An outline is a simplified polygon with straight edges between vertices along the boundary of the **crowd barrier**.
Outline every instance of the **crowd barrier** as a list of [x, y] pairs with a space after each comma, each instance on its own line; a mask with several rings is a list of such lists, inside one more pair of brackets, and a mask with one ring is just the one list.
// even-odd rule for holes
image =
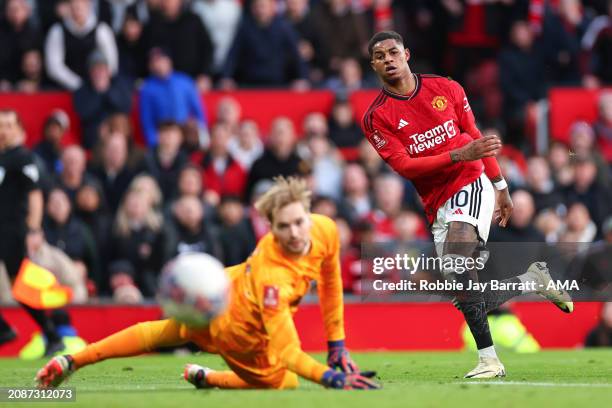
[[590, 90], [579, 88], [556, 88], [549, 91], [549, 133], [552, 139], [559, 140], [567, 143], [569, 140], [569, 133], [572, 125], [577, 121], [585, 121], [592, 124], [597, 118], [598, 114], [598, 101], [600, 93], [612, 91], [612, 88], [595, 90]]

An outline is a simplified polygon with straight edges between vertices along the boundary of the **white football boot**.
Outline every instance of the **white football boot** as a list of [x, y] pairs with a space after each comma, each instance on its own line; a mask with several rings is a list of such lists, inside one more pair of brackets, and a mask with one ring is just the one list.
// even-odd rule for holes
[[464, 378], [477, 379], [482, 379], [502, 377], [506, 376], [505, 368], [501, 362], [498, 358], [484, 357], [480, 357], [479, 362], [476, 367], [465, 375]]
[[550, 301], [561, 310], [566, 313], [572, 313], [574, 309], [573, 303], [569, 294], [566, 290], [558, 288], [548, 288], [548, 285], [552, 282], [554, 282], [549, 272], [546, 262], [534, 262], [529, 267], [525, 275], [527, 275], [527, 280], [536, 282], [536, 293]]

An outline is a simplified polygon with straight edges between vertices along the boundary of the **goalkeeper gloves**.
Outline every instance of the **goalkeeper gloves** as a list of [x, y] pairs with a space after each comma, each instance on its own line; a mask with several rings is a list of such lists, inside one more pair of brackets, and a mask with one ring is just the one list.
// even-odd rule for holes
[[346, 373], [351, 373], [359, 371], [357, 364], [352, 360], [348, 351], [345, 347], [344, 340], [340, 340], [336, 341], [328, 341], [328, 353], [327, 364], [330, 368], [334, 369], [338, 368], [342, 371]]
[[380, 389], [381, 387], [378, 383], [371, 379], [376, 375], [376, 372], [372, 371], [357, 373], [350, 373], [338, 372], [332, 369], [326, 371], [323, 375], [321, 382], [326, 388], [349, 390], [362, 389]]

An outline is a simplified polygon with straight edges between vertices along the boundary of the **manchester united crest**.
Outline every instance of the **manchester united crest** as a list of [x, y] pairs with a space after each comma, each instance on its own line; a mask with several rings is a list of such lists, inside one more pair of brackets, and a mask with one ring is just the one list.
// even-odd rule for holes
[[444, 111], [447, 107], [448, 102], [446, 97], [444, 96], [435, 96], [432, 101], [432, 107], [437, 110], [440, 111]]

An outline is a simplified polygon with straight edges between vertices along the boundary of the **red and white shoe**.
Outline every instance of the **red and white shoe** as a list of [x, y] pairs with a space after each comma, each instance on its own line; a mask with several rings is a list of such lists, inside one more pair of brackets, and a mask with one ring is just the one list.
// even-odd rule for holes
[[215, 371], [207, 367], [203, 367], [195, 364], [186, 364], [184, 369], [183, 376], [184, 379], [199, 389], [206, 388], [213, 388], [206, 381], [206, 377], [209, 373]]
[[35, 379], [38, 385], [38, 388], [44, 389], [55, 388], [70, 377], [69, 376], [76, 371], [73, 358], [69, 355], [55, 356], [42, 368], [37, 372]]

